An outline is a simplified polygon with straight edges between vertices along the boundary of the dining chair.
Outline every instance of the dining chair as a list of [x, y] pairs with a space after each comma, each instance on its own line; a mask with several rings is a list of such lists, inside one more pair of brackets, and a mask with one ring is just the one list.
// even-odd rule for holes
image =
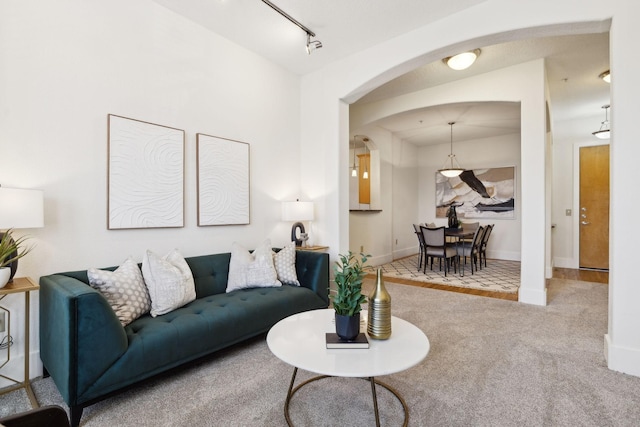
[[482, 240], [482, 236], [484, 235], [484, 227], [479, 226], [476, 230], [471, 241], [460, 241], [456, 247], [458, 258], [462, 257], [464, 262], [460, 265], [461, 273], [463, 276], [467, 258], [469, 257], [471, 268], [471, 273], [474, 274], [474, 265], [477, 272], [478, 269], [478, 261], [480, 254], [480, 248]]
[[420, 228], [420, 225], [416, 224], [413, 224], [414, 230], [419, 242], [419, 259], [418, 272], [422, 267], [423, 259], [425, 263], [427, 262], [425, 253], [426, 251], [426, 247], [424, 241], [423, 235]]
[[481, 267], [484, 259], [484, 264], [485, 268], [487, 266], [486, 255], [486, 251], [488, 242], [494, 226], [494, 224], [489, 224], [491, 225], [487, 225], [481, 241], [479, 254], [480, 258], [480, 263]]
[[457, 252], [454, 246], [447, 244], [445, 237], [445, 227], [430, 228], [424, 227], [420, 227], [426, 247], [425, 254], [425, 264], [423, 269], [423, 273], [426, 273], [427, 258], [431, 260], [431, 264], [430, 268], [433, 269], [433, 258], [439, 258], [440, 266], [440, 270], [442, 270], [442, 260], [445, 259], [445, 278], [453, 262], [454, 266], [454, 272], [457, 272], [456, 265]]
[[[471, 223], [461, 223], [459, 227], [466, 231], [468, 230], [474, 232], [477, 230], [480, 225], [479, 222], [475, 222]], [[472, 241], [473, 237], [471, 236], [469, 237], [463, 237], [459, 240], [464, 241]]]

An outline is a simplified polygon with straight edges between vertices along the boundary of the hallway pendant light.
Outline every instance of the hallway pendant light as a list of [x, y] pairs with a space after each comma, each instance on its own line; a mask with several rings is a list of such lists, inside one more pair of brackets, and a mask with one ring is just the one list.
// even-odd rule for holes
[[366, 144], [366, 143], [368, 140], [368, 138], [364, 138], [363, 141], [364, 141], [365, 151], [365, 159], [364, 166], [365, 166], [363, 174], [363, 179], [369, 179], [369, 174], [367, 166], [368, 163], [366, 155], [368, 152], [368, 148]]
[[610, 139], [610, 131], [608, 117], [608, 108], [610, 108], [610, 105], [605, 105], [601, 107], [606, 110], [605, 111], [605, 119], [601, 124], [600, 128], [598, 131], [592, 132], [593, 135], [599, 139]]
[[448, 122], [451, 128], [450, 147], [450, 153], [442, 168], [437, 171], [448, 178], [456, 177], [460, 175], [464, 170], [459, 164], [457, 160], [452, 148], [453, 140], [453, 126], [456, 122]]
[[351, 176], [353, 177], [357, 177], [356, 158], [356, 152], [355, 154], [356, 147], [355, 145], [356, 139], [358, 135], [355, 135], [354, 137], [353, 150], [353, 163], [351, 171]]
[[443, 62], [448, 65], [451, 69], [456, 70], [463, 70], [469, 68], [476, 60], [480, 53], [480, 49], [476, 49], [471, 51], [465, 52], [449, 57], [443, 59]]

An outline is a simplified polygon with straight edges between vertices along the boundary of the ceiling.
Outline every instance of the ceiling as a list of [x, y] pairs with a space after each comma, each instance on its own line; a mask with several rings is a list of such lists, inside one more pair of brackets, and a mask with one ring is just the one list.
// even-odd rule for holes
[[[305, 50], [306, 33], [259, 0], [153, 0], [157, 3], [231, 41], [250, 50], [299, 75], [318, 70], [332, 62], [480, 3], [485, 0], [452, 0], [445, 2], [438, 0], [322, 0], [271, 0], [281, 9], [314, 32], [324, 46], [308, 55]], [[475, 65], [464, 71], [452, 71], [440, 61], [425, 65], [386, 83], [362, 97], [357, 103], [374, 102], [545, 57], [550, 95], [550, 109], [555, 123], [587, 117], [604, 116], [601, 106], [609, 103], [609, 86], [597, 77], [600, 73], [609, 68], [609, 33], [593, 34], [549, 37], [516, 41], [490, 46], [478, 46], [482, 51]], [[520, 130], [519, 105], [513, 103], [493, 102], [489, 103], [468, 103], [427, 108], [404, 113], [382, 119], [376, 123], [415, 145], [447, 143], [451, 140], [449, 121], [454, 121], [454, 142], [515, 133]], [[584, 132], [598, 130], [599, 121]]]

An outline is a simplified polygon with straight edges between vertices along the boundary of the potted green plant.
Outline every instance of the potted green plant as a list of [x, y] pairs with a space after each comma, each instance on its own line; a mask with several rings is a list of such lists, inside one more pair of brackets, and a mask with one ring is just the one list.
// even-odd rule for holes
[[332, 301], [335, 314], [336, 334], [342, 339], [347, 341], [355, 339], [359, 333], [361, 304], [366, 301], [366, 297], [361, 293], [363, 280], [365, 273], [363, 267], [370, 255], [366, 255], [361, 252], [359, 259], [350, 250], [347, 255], [339, 254], [339, 261], [336, 261], [334, 267], [334, 281], [336, 285], [336, 290], [331, 296]]
[[32, 246], [23, 246], [24, 242], [29, 238], [27, 236], [23, 236], [13, 239], [13, 229], [10, 229], [5, 232], [0, 234], [0, 288], [4, 287], [12, 279], [17, 267], [17, 260], [28, 254], [33, 248]]

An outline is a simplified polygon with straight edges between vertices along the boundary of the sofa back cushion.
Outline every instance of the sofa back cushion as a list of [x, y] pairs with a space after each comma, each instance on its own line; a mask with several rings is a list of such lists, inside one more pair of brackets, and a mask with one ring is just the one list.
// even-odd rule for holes
[[[225, 293], [228, 280], [229, 268], [231, 253], [224, 253], [198, 256], [185, 258], [192, 272], [195, 284], [197, 298]], [[302, 285], [308, 287], [326, 299], [329, 277], [328, 254], [314, 252], [298, 251], [296, 255], [296, 267], [297, 277]], [[86, 269], [81, 271], [65, 272], [60, 274], [78, 279], [89, 285]], [[118, 267], [102, 268], [113, 271]], [[280, 251], [274, 247], [274, 251]]]
[[231, 254], [229, 253], [219, 253], [221, 254], [205, 255], [185, 258], [192, 272], [195, 284], [197, 298], [218, 294], [222, 294], [226, 292]]

